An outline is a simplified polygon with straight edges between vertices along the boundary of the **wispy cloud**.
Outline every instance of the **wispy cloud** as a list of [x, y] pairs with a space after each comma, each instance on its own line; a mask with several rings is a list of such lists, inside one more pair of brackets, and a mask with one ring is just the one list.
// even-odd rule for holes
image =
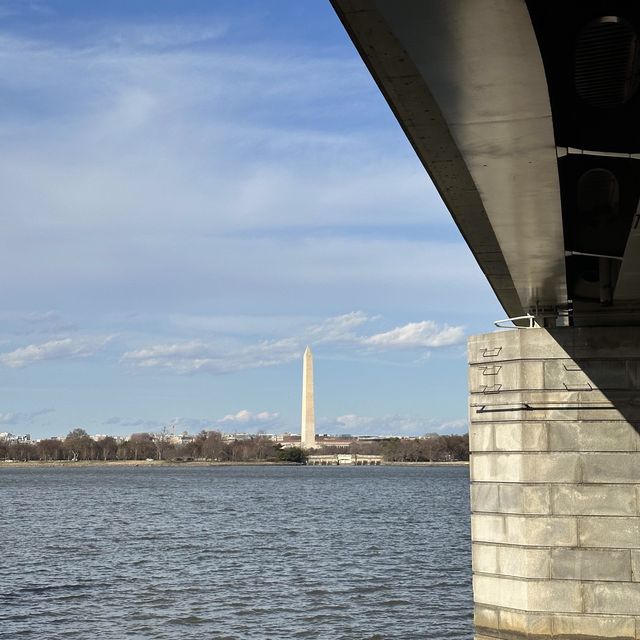
[[373, 335], [362, 339], [362, 343], [373, 348], [386, 350], [391, 349], [402, 349], [435, 348], [459, 344], [464, 338], [464, 331], [462, 327], [458, 326], [439, 325], [432, 321], [426, 320], [397, 327], [389, 331]]
[[306, 344], [332, 346], [351, 350], [365, 347], [367, 351], [412, 350], [420, 352], [427, 348], [436, 349], [460, 343], [464, 337], [463, 327], [441, 326], [430, 320], [397, 327], [389, 331], [368, 336], [358, 334], [356, 330], [379, 318], [369, 316], [360, 310], [331, 318], [302, 330], [298, 335], [274, 340], [264, 340], [254, 344], [229, 346], [226, 342], [188, 341], [158, 344], [128, 351], [121, 358], [122, 362], [138, 368], [156, 368], [180, 374], [198, 373], [223, 374], [249, 369], [277, 366], [298, 359]]
[[234, 414], [228, 414], [216, 422], [223, 427], [235, 426], [234, 427], [250, 428], [271, 426], [277, 424], [279, 420], [280, 414], [276, 412], [261, 411], [256, 413], [246, 410], [241, 410]]
[[329, 343], [353, 343], [359, 340], [355, 330], [373, 319], [361, 311], [355, 311], [345, 314], [329, 318], [318, 325], [310, 327], [306, 332], [308, 340], [316, 344]]
[[55, 409], [51, 408], [45, 408], [29, 412], [0, 412], [0, 424], [5, 425], [11, 425], [32, 424], [40, 418], [55, 412]]
[[178, 343], [165, 343], [126, 352], [122, 357], [123, 362], [139, 368], [158, 368], [181, 374], [187, 374], [201, 372], [215, 374], [225, 374], [242, 370], [274, 366], [295, 360], [299, 355], [299, 343], [292, 339], [281, 339], [261, 342], [232, 350], [218, 343], [209, 343], [201, 341], [194, 341]]
[[104, 30], [102, 34], [102, 46], [107, 47], [114, 45], [128, 49], [180, 49], [205, 43], [212, 43], [220, 39], [227, 31], [227, 25], [221, 22], [214, 24], [201, 25], [193, 24], [168, 24], [160, 22], [111, 27]]
[[12, 368], [21, 368], [39, 362], [55, 360], [67, 360], [91, 357], [104, 347], [111, 338], [107, 337], [94, 338], [84, 337], [70, 337], [37, 344], [32, 344], [4, 353], [0, 353], [0, 364]]
[[66, 320], [59, 312], [52, 310], [45, 311], [15, 312], [6, 311], [0, 313], [0, 322], [10, 328], [10, 332], [14, 334], [23, 336], [35, 334], [54, 336], [77, 331], [78, 327], [74, 324]]

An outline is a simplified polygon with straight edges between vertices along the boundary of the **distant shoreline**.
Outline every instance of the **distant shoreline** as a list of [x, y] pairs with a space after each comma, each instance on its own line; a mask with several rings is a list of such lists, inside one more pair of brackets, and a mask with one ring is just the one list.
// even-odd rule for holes
[[[48, 461], [10, 462], [0, 461], [0, 469], [21, 468], [80, 468], [93, 467], [97, 468], [118, 467], [196, 467], [237, 467], [264, 466], [307, 466], [289, 462], [252, 461], [242, 462], [192, 461], [179, 462], [171, 461], [121, 460], [123, 461]], [[384, 462], [381, 466], [451, 467], [456, 466], [468, 466], [469, 461], [454, 461], [452, 462]], [[349, 464], [345, 465], [329, 465], [332, 466], [343, 466], [354, 467], [358, 465]]]

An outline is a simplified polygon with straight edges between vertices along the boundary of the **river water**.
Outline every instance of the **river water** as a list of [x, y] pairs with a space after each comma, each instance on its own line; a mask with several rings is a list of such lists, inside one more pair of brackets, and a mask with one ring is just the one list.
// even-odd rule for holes
[[471, 611], [468, 469], [464, 467], [211, 467], [11, 468], [0, 468], [0, 639], [151, 639], [246, 640], [303, 638], [358, 640], [472, 638]]

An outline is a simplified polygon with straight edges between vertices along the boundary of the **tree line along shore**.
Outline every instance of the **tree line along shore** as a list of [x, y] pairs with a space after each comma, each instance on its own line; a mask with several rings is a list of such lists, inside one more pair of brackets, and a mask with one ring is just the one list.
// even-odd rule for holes
[[0, 459], [23, 462], [88, 461], [143, 461], [148, 460], [172, 462], [210, 461], [224, 463], [249, 462], [273, 463], [284, 462], [304, 464], [309, 453], [318, 454], [349, 453], [384, 456], [384, 461], [402, 463], [454, 462], [469, 461], [468, 435], [430, 436], [417, 439], [390, 438], [377, 441], [354, 441], [347, 447], [323, 447], [312, 451], [304, 450], [297, 446], [288, 447], [259, 435], [240, 440], [228, 441], [218, 431], [202, 431], [191, 442], [175, 445], [160, 435], [147, 433], [136, 434], [125, 441], [119, 442], [110, 435], [96, 441], [83, 429], [74, 429], [63, 439], [44, 439], [37, 442], [0, 442]]

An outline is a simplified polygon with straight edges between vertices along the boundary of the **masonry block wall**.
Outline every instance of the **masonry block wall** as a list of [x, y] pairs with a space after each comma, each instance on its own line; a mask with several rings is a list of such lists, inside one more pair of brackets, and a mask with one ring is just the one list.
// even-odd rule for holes
[[498, 332], [470, 337], [468, 345], [469, 364], [473, 563], [476, 636], [477, 640], [536, 638], [599, 638], [640, 639], [640, 360], [640, 328], [601, 328], [526, 329]]

